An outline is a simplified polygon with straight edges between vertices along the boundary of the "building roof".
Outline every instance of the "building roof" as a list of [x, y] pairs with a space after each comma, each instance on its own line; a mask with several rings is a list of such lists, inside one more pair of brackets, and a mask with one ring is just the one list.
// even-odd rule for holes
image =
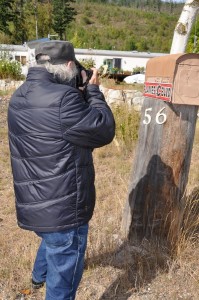
[[[128, 51], [107, 50], [91, 49], [81, 49], [75, 48], [75, 54], [78, 55], [102, 56], [119, 57], [129, 57], [150, 58], [164, 56], [168, 54], [169, 53], [152, 53], [148, 52]], [[27, 52], [29, 48], [30, 49], [34, 49], [36, 45], [37, 45], [42, 42], [50, 40], [47, 38], [41, 38], [43, 39], [35, 40], [31, 41], [23, 44], [24, 45], [18, 45], [0, 44], [0, 52], [1, 50], [8, 51], [22, 51]]]
[[167, 55], [169, 53], [153, 53], [147, 52], [129, 51], [123, 51], [109, 50], [105, 50], [87, 49], [79, 49], [75, 48], [75, 54], [84, 55], [82, 54], [93, 55], [98, 55], [111, 56], [118, 57], [116, 56], [127, 57], [140, 57], [149, 58], [161, 56]]
[[20, 51], [24, 52], [22, 51], [27, 52], [28, 50], [28, 48], [26, 44], [20, 45], [16, 45], [4, 44], [0, 44], [0, 52], [1, 50], [6, 51]]

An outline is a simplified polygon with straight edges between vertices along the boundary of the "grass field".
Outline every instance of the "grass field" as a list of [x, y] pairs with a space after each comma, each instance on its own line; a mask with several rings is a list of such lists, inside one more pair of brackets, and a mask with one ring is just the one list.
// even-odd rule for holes
[[[77, 293], [77, 300], [116, 300], [157, 299], [176, 300], [180, 299], [189, 300], [199, 300], [199, 246], [197, 237], [199, 225], [199, 121], [197, 124], [187, 191], [189, 195], [196, 187], [195, 197], [190, 198], [187, 202], [186, 219], [184, 229], [181, 234], [176, 252], [169, 256], [162, 248], [154, 248], [147, 240], [143, 249], [126, 244], [124, 237], [121, 232], [121, 223], [124, 205], [128, 191], [128, 181], [134, 155], [138, 119], [134, 123], [134, 135], [130, 142], [124, 139], [129, 133], [129, 129], [121, 126], [121, 118], [123, 118], [122, 124], [127, 126], [129, 118], [125, 119], [128, 113], [121, 110], [115, 112], [118, 129], [123, 128], [118, 135], [118, 139], [107, 146], [94, 151], [94, 157], [96, 172], [96, 183], [97, 197], [95, 213], [91, 222], [86, 257], [86, 263], [84, 275]], [[4, 300], [11, 299], [28, 299], [43, 300], [45, 293], [45, 288], [33, 294], [30, 288], [30, 277], [36, 251], [40, 240], [31, 232], [22, 230], [17, 227], [16, 221], [13, 188], [9, 156], [6, 117], [7, 106], [9, 101], [9, 96], [2, 95], [0, 104], [0, 208], [0, 299]]]

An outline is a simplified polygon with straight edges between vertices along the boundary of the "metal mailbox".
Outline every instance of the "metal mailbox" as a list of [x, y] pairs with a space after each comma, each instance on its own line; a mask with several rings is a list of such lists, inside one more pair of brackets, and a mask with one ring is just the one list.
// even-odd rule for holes
[[146, 69], [146, 74], [144, 88], [144, 96], [171, 102], [175, 104], [198, 105], [199, 107], [199, 54], [171, 54], [162, 57], [158, 57], [150, 59], [147, 64]]

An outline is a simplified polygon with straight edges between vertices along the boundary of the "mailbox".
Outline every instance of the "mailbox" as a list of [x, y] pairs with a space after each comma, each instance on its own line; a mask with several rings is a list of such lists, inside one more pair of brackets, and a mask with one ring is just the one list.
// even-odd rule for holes
[[144, 96], [171, 102], [174, 104], [199, 105], [199, 54], [172, 54], [161, 57], [158, 57], [150, 59], [147, 64], [146, 68], [146, 72], [144, 88]]

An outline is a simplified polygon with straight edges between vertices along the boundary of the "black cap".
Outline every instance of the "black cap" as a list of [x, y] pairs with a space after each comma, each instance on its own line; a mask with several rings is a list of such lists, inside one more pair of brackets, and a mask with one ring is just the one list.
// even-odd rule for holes
[[46, 61], [41, 61], [39, 58], [40, 55], [48, 55], [50, 58], [49, 62], [54, 65], [66, 63], [68, 61], [75, 61], [75, 56], [73, 44], [67, 41], [59, 41], [55, 40], [53, 41], [49, 41], [40, 43], [35, 49], [35, 57], [38, 63], [43, 63]]

